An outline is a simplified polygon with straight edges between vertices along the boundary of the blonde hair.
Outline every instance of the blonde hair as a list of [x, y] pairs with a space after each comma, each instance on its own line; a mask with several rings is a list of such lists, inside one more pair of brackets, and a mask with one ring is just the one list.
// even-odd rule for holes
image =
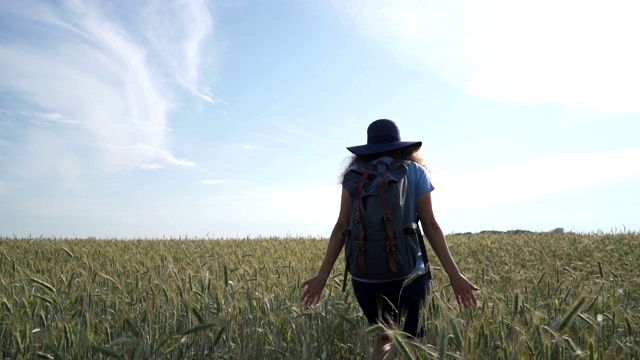
[[341, 182], [348, 170], [357, 163], [368, 162], [372, 161], [384, 156], [390, 157], [396, 160], [409, 161], [419, 164], [427, 170], [427, 167], [423, 158], [419, 153], [420, 145], [413, 145], [385, 152], [365, 155], [353, 155], [349, 158], [348, 165], [343, 170], [340, 177]]

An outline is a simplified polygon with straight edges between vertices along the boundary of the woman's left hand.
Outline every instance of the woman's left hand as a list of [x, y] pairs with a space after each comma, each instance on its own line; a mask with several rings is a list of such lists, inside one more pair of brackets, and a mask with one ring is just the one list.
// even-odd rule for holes
[[480, 289], [472, 283], [461, 274], [457, 276], [450, 277], [451, 284], [456, 297], [456, 301], [461, 305], [467, 308], [477, 306], [477, 302], [473, 292]]

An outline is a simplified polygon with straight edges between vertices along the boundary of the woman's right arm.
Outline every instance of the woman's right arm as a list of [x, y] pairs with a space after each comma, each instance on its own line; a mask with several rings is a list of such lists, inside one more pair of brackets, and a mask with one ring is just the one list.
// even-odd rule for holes
[[350, 194], [343, 188], [341, 198], [341, 204], [338, 219], [331, 234], [323, 262], [316, 276], [303, 282], [301, 286], [306, 288], [301, 297], [300, 301], [308, 306], [312, 306], [318, 302], [321, 294], [325, 286], [332, 269], [344, 245], [344, 237], [343, 232], [348, 228], [350, 219]]

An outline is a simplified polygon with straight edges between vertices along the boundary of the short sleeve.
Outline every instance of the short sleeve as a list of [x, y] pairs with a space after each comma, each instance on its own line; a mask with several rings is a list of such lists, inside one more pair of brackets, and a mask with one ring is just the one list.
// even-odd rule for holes
[[434, 187], [430, 180], [424, 167], [420, 165], [415, 163], [411, 163], [411, 167], [413, 168], [411, 172], [415, 175], [414, 181], [416, 198], [417, 198], [426, 193], [434, 190]]

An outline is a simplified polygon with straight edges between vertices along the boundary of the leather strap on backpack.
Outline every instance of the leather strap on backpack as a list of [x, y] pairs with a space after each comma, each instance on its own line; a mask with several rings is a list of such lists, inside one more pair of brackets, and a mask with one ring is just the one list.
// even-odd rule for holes
[[395, 248], [393, 236], [393, 227], [391, 221], [391, 214], [389, 206], [384, 187], [385, 183], [381, 181], [378, 186], [379, 194], [380, 192], [381, 201], [383, 209], [383, 218], [385, 222], [386, 234], [386, 249], [388, 256], [390, 269], [395, 272], [397, 272], [395, 257]]

